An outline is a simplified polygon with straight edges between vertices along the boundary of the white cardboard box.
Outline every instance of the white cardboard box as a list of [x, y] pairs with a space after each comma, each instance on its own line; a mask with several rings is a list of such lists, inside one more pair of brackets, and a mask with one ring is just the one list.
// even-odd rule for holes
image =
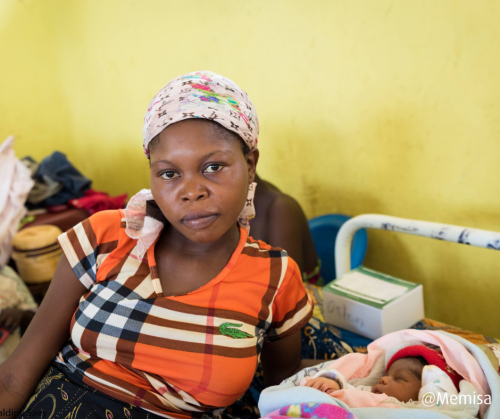
[[362, 266], [347, 273], [323, 287], [324, 313], [326, 322], [372, 339], [376, 339], [391, 332], [408, 328], [424, 318], [423, 289], [422, 285], [413, 283], [380, 273]]

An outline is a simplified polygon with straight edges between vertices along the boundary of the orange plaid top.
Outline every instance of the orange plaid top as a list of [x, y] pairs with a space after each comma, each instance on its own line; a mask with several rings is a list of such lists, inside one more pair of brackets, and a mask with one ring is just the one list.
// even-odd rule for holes
[[246, 230], [240, 228], [240, 240], [229, 262], [219, 274], [205, 285], [185, 295], [164, 297], [157, 272], [153, 244], [143, 258], [138, 255], [137, 242], [125, 233], [124, 211], [101, 211], [59, 237], [60, 244], [76, 275], [89, 290], [82, 297], [71, 323], [71, 340], [58, 355], [58, 361], [81, 373], [85, 383], [115, 398], [164, 416], [176, 418], [199, 417], [201, 412], [210, 413], [217, 408], [230, 405], [244, 393], [251, 383], [264, 341], [276, 340], [298, 331], [312, 316], [312, 304], [304, 288], [298, 266], [284, 251], [248, 237]]

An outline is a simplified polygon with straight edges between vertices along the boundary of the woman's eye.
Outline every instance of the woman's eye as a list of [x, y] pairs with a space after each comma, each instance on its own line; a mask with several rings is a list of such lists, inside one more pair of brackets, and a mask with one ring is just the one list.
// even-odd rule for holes
[[212, 173], [220, 171], [224, 166], [223, 166], [220, 164], [210, 164], [205, 170], [205, 172]]
[[173, 179], [179, 177], [179, 174], [173, 171], [168, 171], [161, 174], [161, 178], [168, 180]]

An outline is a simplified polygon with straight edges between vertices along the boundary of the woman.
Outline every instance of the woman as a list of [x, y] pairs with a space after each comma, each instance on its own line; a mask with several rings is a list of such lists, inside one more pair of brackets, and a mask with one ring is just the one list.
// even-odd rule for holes
[[131, 199], [126, 210], [99, 212], [59, 238], [64, 253], [43, 303], [15, 353], [0, 368], [0, 407], [18, 410], [27, 402], [22, 417], [33, 417], [32, 412], [42, 410], [58, 417], [84, 418], [97, 417], [218, 417], [222, 408], [237, 400], [250, 384], [260, 355], [267, 384], [275, 384], [302, 368], [300, 357], [300, 329], [311, 316], [312, 306], [303, 287], [299, 267], [286, 253], [248, 237], [249, 220], [253, 217], [254, 178], [259, 155], [256, 145], [259, 129], [257, 115], [250, 99], [236, 84], [217, 74], [203, 71], [183, 75], [171, 81], [154, 97], [146, 114], [144, 126], [144, 150], [151, 166], [151, 191], [142, 191]]

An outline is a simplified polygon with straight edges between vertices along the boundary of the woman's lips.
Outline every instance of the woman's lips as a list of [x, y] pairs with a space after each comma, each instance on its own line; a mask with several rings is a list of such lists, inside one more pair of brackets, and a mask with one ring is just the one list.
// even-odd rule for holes
[[181, 221], [184, 225], [192, 229], [198, 230], [199, 229], [203, 229], [209, 226], [218, 216], [218, 214], [214, 214], [205, 212], [192, 212], [185, 215]]

